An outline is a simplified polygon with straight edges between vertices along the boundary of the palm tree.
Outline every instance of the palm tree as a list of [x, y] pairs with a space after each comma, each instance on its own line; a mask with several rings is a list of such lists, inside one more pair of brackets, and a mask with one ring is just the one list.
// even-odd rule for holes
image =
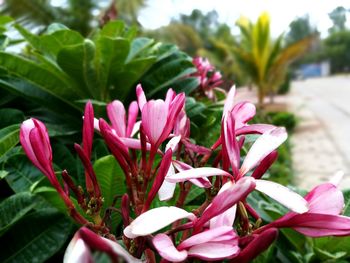
[[240, 29], [241, 33], [239, 41], [234, 44], [233, 51], [236, 59], [242, 68], [250, 78], [252, 83], [258, 88], [258, 99], [259, 105], [263, 105], [264, 98], [269, 92], [273, 101], [273, 96], [276, 92], [279, 86], [284, 82], [287, 72], [288, 67], [294, 60], [298, 58], [306, 52], [314, 40], [314, 36], [308, 37], [294, 43], [286, 47], [283, 47], [284, 34], [280, 35], [276, 40], [273, 40], [270, 34], [270, 16], [266, 13], [262, 13], [255, 24], [245, 18], [241, 17], [236, 23]]

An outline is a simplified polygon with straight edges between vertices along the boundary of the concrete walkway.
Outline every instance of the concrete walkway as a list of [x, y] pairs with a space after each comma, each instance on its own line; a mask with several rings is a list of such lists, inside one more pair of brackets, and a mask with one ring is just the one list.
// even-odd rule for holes
[[286, 98], [291, 112], [295, 113], [299, 119], [299, 124], [292, 138], [293, 167], [295, 172], [295, 184], [303, 188], [310, 189], [315, 185], [328, 180], [337, 171], [342, 170], [345, 174], [340, 186], [343, 189], [350, 188], [350, 76], [339, 76], [335, 77], [310, 79], [302, 81], [297, 81], [293, 83], [291, 92]]

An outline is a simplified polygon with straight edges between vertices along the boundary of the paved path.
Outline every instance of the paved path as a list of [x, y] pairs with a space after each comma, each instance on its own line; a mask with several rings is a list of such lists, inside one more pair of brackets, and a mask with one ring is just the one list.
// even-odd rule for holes
[[297, 81], [293, 83], [291, 92], [287, 98], [290, 110], [298, 116], [299, 120], [299, 124], [292, 138], [293, 167], [295, 171], [295, 183], [302, 188], [309, 189], [316, 184], [326, 181], [337, 171], [343, 170], [345, 174], [340, 186], [343, 189], [350, 188], [350, 76], [337, 76], [339, 77], [320, 78], [310, 79], [302, 81]]

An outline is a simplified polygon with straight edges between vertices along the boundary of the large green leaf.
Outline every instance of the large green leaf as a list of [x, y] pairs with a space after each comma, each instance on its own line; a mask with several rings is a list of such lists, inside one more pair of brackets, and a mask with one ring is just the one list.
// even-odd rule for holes
[[1, 251], [0, 256], [0, 262], [13, 263], [22, 262], [20, 263], [44, 262], [57, 252], [63, 245], [66, 241], [72, 230], [72, 224], [70, 220], [60, 213], [50, 210], [38, 211], [30, 214], [21, 220], [4, 235], [0, 240]]
[[[109, 155], [101, 158], [95, 162], [94, 167], [99, 184], [101, 188], [102, 195], [104, 199], [104, 204], [103, 208], [104, 210], [111, 206], [115, 197], [119, 195], [123, 195], [126, 191], [125, 179], [124, 174], [122, 170], [117, 162], [113, 156]], [[120, 216], [118, 215], [113, 217], [113, 227], [120, 221]], [[119, 201], [116, 205], [120, 205]]]
[[7, 108], [4, 108], [0, 109], [0, 128], [3, 128], [9, 126], [13, 124], [17, 124], [22, 122], [25, 118], [23, 112], [17, 109]]
[[19, 141], [19, 125], [17, 124], [15, 124], [4, 128], [0, 130], [0, 157], [2, 156], [16, 145]]
[[7, 182], [14, 192], [18, 193], [21, 192], [29, 191], [32, 185], [37, 182], [44, 179], [44, 175], [35, 167], [31, 163], [25, 155], [17, 155], [9, 159], [5, 165], [5, 170], [9, 173], [5, 178]]
[[77, 95], [73, 85], [67, 81], [67, 78], [63, 75], [58, 75], [57, 72], [53, 72], [49, 70], [45, 67], [35, 62], [20, 56], [4, 52], [0, 52], [0, 67], [5, 70], [6, 70], [9, 75], [13, 75], [19, 77], [32, 84], [38, 88], [62, 100], [68, 104], [72, 104], [72, 100], [77, 99]]
[[40, 201], [37, 197], [28, 192], [22, 192], [24, 193], [19, 193], [11, 196], [0, 203], [0, 236], [4, 234], [11, 226], [24, 216], [30, 211], [36, 207]]
[[89, 40], [85, 40], [82, 44], [66, 47], [60, 50], [57, 56], [57, 62], [62, 69], [74, 80], [79, 84], [75, 86], [79, 89], [80, 98], [98, 98], [98, 89], [96, 89], [96, 73], [93, 67], [93, 61], [95, 54], [95, 46], [93, 42]]

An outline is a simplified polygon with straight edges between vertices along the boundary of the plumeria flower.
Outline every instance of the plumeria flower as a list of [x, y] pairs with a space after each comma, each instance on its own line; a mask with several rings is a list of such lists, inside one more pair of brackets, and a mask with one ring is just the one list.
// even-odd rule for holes
[[319, 237], [332, 235], [337, 236], [344, 236], [350, 234], [350, 218], [345, 216], [340, 215], [341, 212], [344, 206], [344, 198], [342, 192], [333, 183], [329, 182], [317, 186], [313, 189], [305, 196], [305, 200], [308, 202], [309, 210], [307, 213], [302, 214], [298, 214], [291, 212], [271, 223], [265, 226], [265, 228], [274, 227], [280, 228], [289, 227], [305, 235], [313, 237]]
[[183, 108], [185, 101], [185, 97], [184, 92], [176, 95], [174, 91], [170, 89], [168, 90], [165, 101], [161, 99], [155, 100], [146, 101], [145, 95], [142, 89], [141, 85], [138, 85], [136, 91], [138, 99], [138, 103], [141, 110], [142, 126], [145, 133], [148, 139], [152, 146], [157, 150], [160, 144], [166, 140], [173, 129], [176, 120], [180, 112]]
[[136, 258], [131, 255], [120, 245], [118, 243], [102, 237], [96, 234], [87, 228], [83, 227], [78, 230], [69, 244], [67, 248], [65, 253], [63, 263], [89, 263], [93, 262], [93, 258], [91, 252], [93, 250], [106, 253], [110, 258], [114, 262], [119, 262], [121, 259], [124, 262], [132, 263], [143, 262]]
[[[255, 180], [252, 178], [245, 178], [236, 184], [229, 182], [223, 186], [219, 193], [213, 200], [211, 204], [203, 213], [200, 218], [193, 222], [195, 234], [183, 241], [175, 248], [173, 242], [167, 234], [158, 234], [153, 239], [153, 243], [160, 255], [168, 261], [179, 262], [183, 261], [188, 257], [193, 257], [205, 260], [220, 260], [226, 258], [232, 258], [238, 255], [240, 249], [238, 245], [238, 237], [232, 226], [235, 218], [235, 204], [240, 200], [244, 199], [255, 187]], [[209, 227], [201, 228], [208, 223]], [[196, 230], [203, 229], [199, 232]]]

